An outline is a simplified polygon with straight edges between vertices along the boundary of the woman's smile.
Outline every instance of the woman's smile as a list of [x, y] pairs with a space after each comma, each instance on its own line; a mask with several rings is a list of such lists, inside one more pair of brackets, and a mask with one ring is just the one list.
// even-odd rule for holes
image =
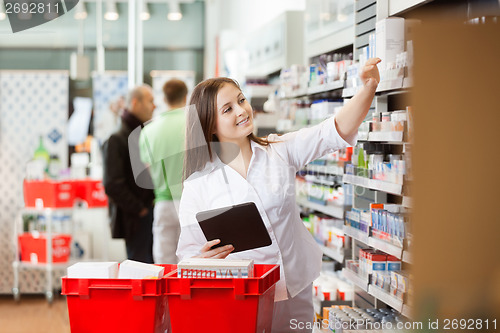
[[249, 118], [247, 115], [247, 117], [236, 124], [236, 126], [243, 126], [248, 124], [249, 122]]

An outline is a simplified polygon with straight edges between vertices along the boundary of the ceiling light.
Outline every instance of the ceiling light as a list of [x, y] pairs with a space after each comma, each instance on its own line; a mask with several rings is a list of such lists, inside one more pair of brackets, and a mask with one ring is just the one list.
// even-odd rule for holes
[[3, 1], [0, 1], [0, 20], [4, 20], [6, 17], [5, 9]]
[[144, 1], [143, 2], [142, 10], [140, 16], [141, 20], [149, 20], [151, 16], [148, 8], [147, 3], [148, 2]]
[[83, 1], [79, 1], [75, 9], [74, 18], [77, 20], [83, 20], [87, 18], [88, 13], [87, 13], [85, 5]]
[[182, 18], [182, 14], [180, 8], [179, 2], [177, 1], [170, 1], [169, 4], [169, 12], [167, 16], [168, 20], [172, 20], [174, 21], [181, 20]]
[[113, 21], [118, 20], [119, 16], [117, 8], [117, 6], [114, 0], [107, 0], [106, 5], [106, 11], [104, 15], [104, 18], [107, 20]]

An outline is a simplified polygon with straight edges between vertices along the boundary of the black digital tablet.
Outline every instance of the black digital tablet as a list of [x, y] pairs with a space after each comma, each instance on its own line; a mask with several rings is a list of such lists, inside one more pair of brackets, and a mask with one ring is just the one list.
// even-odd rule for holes
[[213, 247], [214, 248], [230, 244], [234, 247], [233, 253], [267, 246], [271, 245], [272, 242], [266, 227], [254, 202], [249, 202], [236, 205], [200, 212], [196, 214], [196, 218], [207, 240], [208, 241], [220, 238], [221, 242]]

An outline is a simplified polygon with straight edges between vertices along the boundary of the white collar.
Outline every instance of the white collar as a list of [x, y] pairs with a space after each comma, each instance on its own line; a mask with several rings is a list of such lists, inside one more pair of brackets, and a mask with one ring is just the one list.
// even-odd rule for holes
[[[214, 170], [222, 168], [226, 166], [227, 165], [223, 163], [215, 152], [216, 151], [212, 151], [213, 153], [213, 161], [211, 161], [207, 162], [204, 168], [198, 172], [205, 174], [208, 174], [213, 172]], [[252, 152], [253, 153], [257, 152], [255, 148], [258, 148], [265, 152], [265, 147], [252, 140], [250, 140]]]

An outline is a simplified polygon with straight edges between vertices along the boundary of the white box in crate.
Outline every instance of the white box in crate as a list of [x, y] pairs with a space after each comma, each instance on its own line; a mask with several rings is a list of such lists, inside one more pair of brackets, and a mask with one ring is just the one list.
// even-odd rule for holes
[[164, 273], [164, 268], [160, 266], [140, 262], [131, 260], [124, 260], [120, 265], [118, 273], [118, 279], [138, 279], [157, 278], [161, 278]]
[[113, 279], [117, 278], [118, 274], [118, 262], [79, 262], [72, 265], [67, 268], [67, 278], [76, 278], [85, 279], [94, 278]]
[[201, 258], [187, 258], [178, 263], [178, 277], [197, 277], [230, 278], [243, 278], [254, 277], [254, 261], [251, 259], [223, 259]]

